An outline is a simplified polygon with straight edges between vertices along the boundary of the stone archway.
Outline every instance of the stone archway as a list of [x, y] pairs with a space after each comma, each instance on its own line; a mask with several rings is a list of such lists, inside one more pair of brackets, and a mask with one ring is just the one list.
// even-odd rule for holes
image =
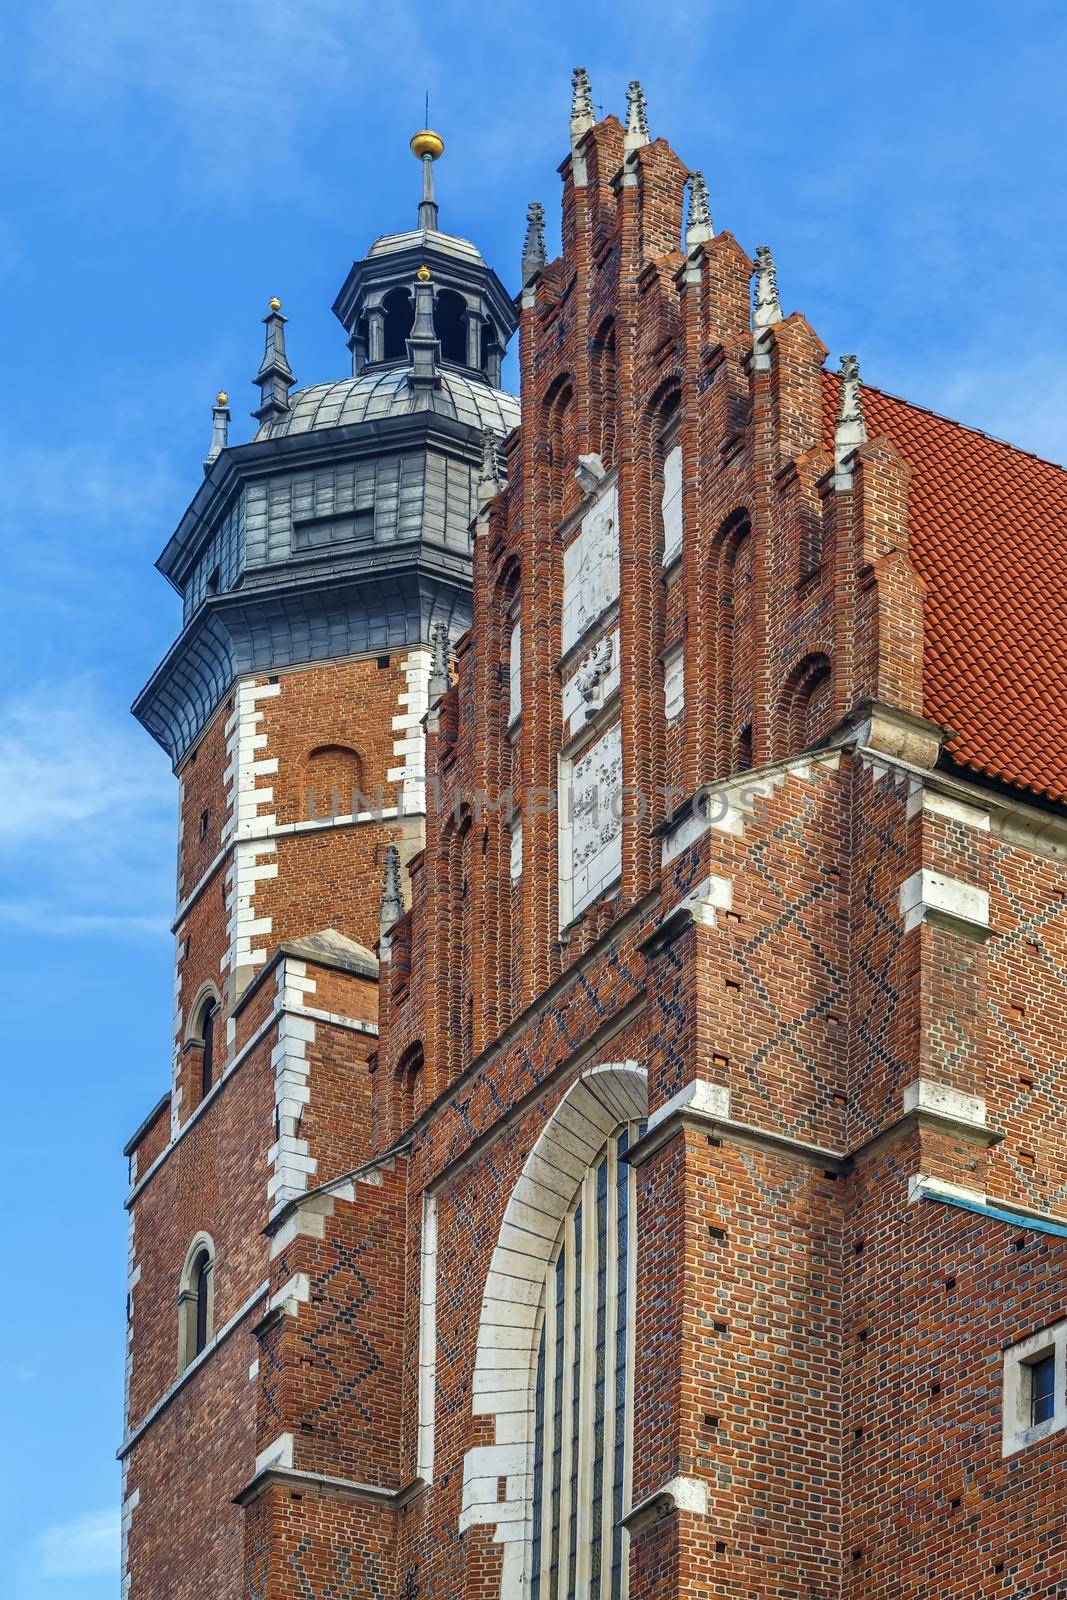
[[[501, 1595], [515, 1600], [524, 1593], [526, 1551], [530, 1535], [530, 1463], [534, 1421], [533, 1386], [544, 1285], [557, 1237], [584, 1175], [619, 1125], [647, 1118], [647, 1074], [633, 1062], [598, 1065], [582, 1075], [561, 1099], [530, 1152], [506, 1208], [485, 1285], [479, 1323], [472, 1391], [473, 1414], [494, 1417], [495, 1442], [470, 1449], [465, 1456], [460, 1528], [494, 1525], [495, 1541], [505, 1546]], [[506, 1480], [505, 1499], [499, 1499], [500, 1480]]]

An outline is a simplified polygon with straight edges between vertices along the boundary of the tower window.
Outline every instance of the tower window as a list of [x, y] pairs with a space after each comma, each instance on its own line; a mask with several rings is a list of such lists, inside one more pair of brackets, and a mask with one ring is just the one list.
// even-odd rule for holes
[[216, 595], [219, 591], [220, 585], [220, 569], [216, 566], [208, 575], [206, 581], [206, 593], [210, 596]]
[[414, 319], [414, 303], [408, 291], [399, 287], [383, 297], [382, 308], [384, 316], [383, 357], [386, 361], [402, 359], [407, 355], [406, 341], [410, 333]]
[[214, 1062], [216, 1042], [216, 1031], [219, 1007], [217, 998], [210, 994], [204, 1001], [200, 1009], [195, 1027], [190, 1030], [189, 1039], [192, 1044], [201, 1043], [201, 1100], [208, 1094], [214, 1083]]
[[1009, 1347], [1004, 1353], [1002, 1455], [1007, 1456], [1032, 1445], [1067, 1427], [1067, 1318]]
[[462, 297], [453, 291], [441, 290], [437, 297], [434, 316], [435, 329], [441, 348], [441, 359], [458, 364], [468, 364], [466, 319], [466, 306]]
[[194, 1240], [189, 1249], [179, 1288], [179, 1340], [178, 1367], [181, 1372], [206, 1349], [214, 1334], [214, 1246], [208, 1235], [201, 1233]]
[[1055, 1405], [1055, 1355], [1051, 1352], [1030, 1365], [1029, 1374], [1030, 1426], [1036, 1426], [1053, 1420]]

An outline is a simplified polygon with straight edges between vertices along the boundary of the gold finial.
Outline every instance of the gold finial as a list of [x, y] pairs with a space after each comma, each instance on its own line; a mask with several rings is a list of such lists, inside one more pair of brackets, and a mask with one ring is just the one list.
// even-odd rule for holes
[[434, 162], [442, 155], [444, 148], [444, 142], [440, 135], [429, 129], [424, 129], [417, 132], [410, 141], [410, 147], [416, 158], [421, 159], [428, 155]]
[[221, 407], [227, 406], [229, 402], [229, 396], [225, 391], [221, 390], [217, 393], [216, 400], [216, 404]]
[[272, 312], [276, 312], [280, 311], [282, 302], [277, 296], [272, 296], [268, 303], [269, 310]]
[[424, 264], [418, 268], [416, 276], [420, 282], [428, 282], [431, 278], [431, 270]]

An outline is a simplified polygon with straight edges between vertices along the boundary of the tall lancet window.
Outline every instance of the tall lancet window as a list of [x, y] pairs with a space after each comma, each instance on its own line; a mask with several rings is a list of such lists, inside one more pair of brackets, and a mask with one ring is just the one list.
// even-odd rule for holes
[[585, 1175], [563, 1223], [548, 1269], [536, 1369], [533, 1457], [531, 1600], [562, 1600], [578, 1594], [593, 1600], [626, 1600], [625, 1534], [620, 1522], [630, 1505], [632, 1381], [631, 1360], [635, 1259], [633, 1170], [622, 1158], [644, 1126], [630, 1123], [612, 1136]]

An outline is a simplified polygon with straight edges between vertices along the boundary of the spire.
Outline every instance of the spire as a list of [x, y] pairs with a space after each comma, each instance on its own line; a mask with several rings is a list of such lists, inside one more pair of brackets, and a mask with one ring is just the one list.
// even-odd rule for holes
[[487, 428], [483, 434], [483, 458], [477, 486], [477, 501], [480, 508], [485, 505], [503, 491], [507, 486], [507, 475], [500, 444], [500, 439], [494, 430]]
[[213, 421], [211, 441], [209, 451], [204, 461], [204, 471], [208, 472], [216, 459], [227, 446], [230, 415], [228, 395], [221, 389], [217, 394], [215, 403], [212, 409]]
[[529, 206], [527, 216], [527, 225], [522, 258], [522, 278], [524, 287], [530, 284], [539, 272], [545, 267], [547, 260], [544, 231], [544, 209], [541, 203], [534, 201]]
[[647, 105], [644, 92], [639, 81], [633, 80], [628, 87], [627, 96], [627, 123], [624, 141], [624, 151], [628, 153], [648, 143], [650, 138], [647, 114]]
[[715, 236], [709, 209], [707, 189], [702, 171], [696, 170], [689, 174], [689, 204], [685, 235], [686, 254], [700, 244], [708, 242]]
[[411, 138], [410, 147], [414, 155], [421, 161], [423, 170], [423, 191], [418, 210], [418, 228], [423, 231], [437, 231], [439, 218], [434, 186], [433, 165], [443, 152], [445, 143], [437, 133], [429, 129], [422, 129]]
[[841, 395], [834, 436], [835, 487], [842, 489], [851, 487], [852, 477], [850, 458], [854, 451], [868, 440], [861, 398], [861, 387], [857, 357], [853, 354], [842, 356], [840, 373], [841, 383]]
[[288, 391], [296, 383], [286, 356], [284, 331], [287, 320], [281, 313], [281, 300], [273, 296], [269, 302], [268, 313], [262, 320], [266, 329], [264, 356], [259, 370], [253, 382], [261, 388], [261, 404], [252, 414], [260, 423], [270, 423], [287, 414], [290, 410]]
[[451, 684], [451, 664], [452, 654], [448, 626], [443, 622], [437, 622], [432, 626], [430, 638], [431, 650], [431, 668], [428, 690], [431, 707], [447, 692]]
[[594, 126], [594, 117], [590, 82], [588, 73], [584, 67], [575, 67], [572, 76], [572, 103], [570, 123], [572, 146], [577, 145], [586, 132]]
[[778, 297], [777, 272], [770, 249], [765, 245], [760, 245], [755, 252], [755, 270], [753, 327], [759, 333], [782, 320], [782, 313]]
[[401, 876], [401, 864], [399, 850], [395, 844], [388, 844], [384, 854], [384, 867], [379, 927], [381, 944], [380, 949], [383, 959], [389, 954], [389, 936], [396, 923], [405, 913], [405, 908]]

